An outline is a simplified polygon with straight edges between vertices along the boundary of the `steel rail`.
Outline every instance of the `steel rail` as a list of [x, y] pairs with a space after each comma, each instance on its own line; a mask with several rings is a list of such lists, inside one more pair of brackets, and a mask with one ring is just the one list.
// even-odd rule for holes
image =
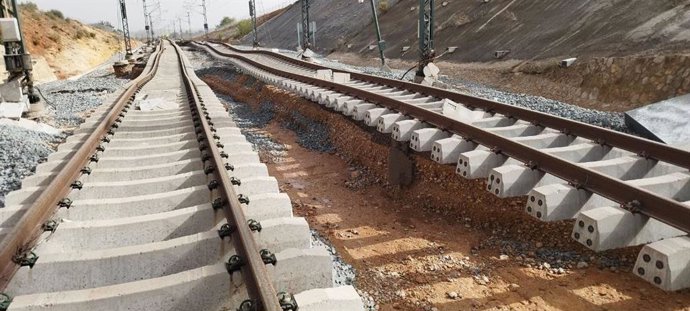
[[[631, 185], [620, 180], [581, 166], [504, 137], [489, 132], [469, 124], [463, 123], [417, 106], [374, 93], [346, 85], [284, 71], [265, 65], [241, 55], [222, 52], [212, 46], [206, 45], [219, 55], [240, 60], [250, 65], [275, 75], [351, 95], [359, 98], [397, 111], [456, 134], [523, 162], [533, 169], [539, 169], [556, 176], [578, 187], [598, 194], [620, 203], [622, 207], [632, 212], [638, 212], [661, 221], [686, 232], [690, 232], [690, 207], [671, 199], [659, 196], [651, 192]], [[601, 143], [600, 139], [615, 136], [629, 144], [635, 143], [660, 149], [659, 153], [643, 152], [646, 156], [655, 155], [666, 161], [670, 159], [676, 164], [688, 164], [689, 158], [680, 159], [676, 152], [684, 156], [687, 152], [632, 136], [611, 131], [578, 122], [518, 108], [512, 116], [520, 118], [527, 115], [538, 119], [528, 119], [542, 126], [548, 126], [556, 121], [545, 122], [538, 118], [557, 119], [556, 125], [568, 125], [575, 124], [576, 129], [584, 129], [584, 133], [565, 127], [570, 135], [588, 134]], [[506, 109], [500, 111], [513, 111], [512, 106], [486, 101], [497, 107]], [[464, 95], [460, 95], [480, 102], [485, 100]], [[433, 92], [453, 93], [433, 88]], [[413, 89], [426, 88], [415, 84]], [[406, 87], [408, 84], [399, 84]]]
[[304, 61], [282, 54], [264, 50], [242, 50], [225, 43], [221, 44], [237, 53], [259, 54], [271, 56], [290, 63], [311, 69], [330, 69], [337, 72], [349, 73], [352, 78], [359, 80], [417, 93], [442, 99], [446, 98], [465, 105], [469, 108], [479, 108], [485, 111], [497, 113], [529, 122], [541, 126], [560, 130], [564, 133], [593, 140], [601, 144], [623, 149], [647, 158], [673, 164], [690, 170], [690, 152], [667, 145], [635, 136], [548, 114], [524, 108], [447, 90], [418, 84], [339, 69], [335, 69], [309, 62]]
[[58, 202], [67, 196], [71, 190], [71, 183], [79, 178], [82, 169], [88, 165], [91, 155], [95, 154], [102, 138], [106, 137], [108, 131], [115, 122], [126, 103], [132, 100], [138, 90], [156, 75], [163, 47], [159, 46], [149, 71], [137, 77], [127, 89], [117, 97], [113, 106], [101, 122], [91, 133], [87, 139], [59, 172], [55, 178], [50, 182], [0, 243], [0, 290], [4, 290], [20, 265], [14, 261], [16, 257], [26, 255], [34, 245], [43, 231], [42, 226], [58, 210]]
[[282, 311], [277, 294], [266, 269], [252, 232], [249, 227], [240, 202], [228, 175], [224, 171], [224, 163], [218, 146], [214, 142], [212, 128], [204, 114], [204, 104], [200, 102], [196, 89], [189, 76], [179, 47], [173, 43], [180, 60], [180, 67], [183, 73], [183, 79], [188, 96], [196, 115], [201, 123], [217, 174], [219, 181], [220, 194], [223, 201], [223, 212], [228, 223], [234, 225], [236, 232], [232, 236], [238, 253], [243, 255], [245, 264], [242, 268], [242, 275], [246, 277], [245, 281], [248, 286], [250, 297], [257, 297], [259, 304], [256, 310], [275, 311]]

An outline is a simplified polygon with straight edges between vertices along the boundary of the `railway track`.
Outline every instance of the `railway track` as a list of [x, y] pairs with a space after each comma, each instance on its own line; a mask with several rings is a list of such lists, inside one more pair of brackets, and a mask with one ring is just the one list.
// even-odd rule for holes
[[225, 44], [194, 42], [193, 46], [232, 63], [241, 70], [266, 82], [291, 91], [361, 122], [383, 133], [390, 133], [393, 140], [408, 144], [413, 151], [428, 153], [432, 160], [445, 165], [455, 165], [457, 174], [464, 178], [485, 180], [487, 191], [501, 198], [527, 196], [525, 211], [539, 221], [574, 220], [571, 236], [581, 244], [595, 251], [642, 245], [633, 271], [636, 275], [665, 290], [676, 290], [690, 287], [690, 190], [690, 152], [625, 134], [546, 114], [441, 89], [332, 68], [296, 59], [273, 51], [242, 49]]
[[36, 169], [36, 174], [23, 180], [22, 188], [7, 195], [6, 208], [0, 209], [2, 282], [4, 292], [0, 298], [0, 310], [299, 310], [364, 310], [361, 299], [352, 286], [333, 287], [331, 257], [325, 249], [312, 247], [308, 224], [303, 218], [293, 217], [290, 198], [279, 191], [277, 181], [267, 173], [267, 169], [208, 86], [196, 77], [179, 47], [163, 41], [151, 56], [143, 73], [111, 105], [97, 109], [85, 123]]

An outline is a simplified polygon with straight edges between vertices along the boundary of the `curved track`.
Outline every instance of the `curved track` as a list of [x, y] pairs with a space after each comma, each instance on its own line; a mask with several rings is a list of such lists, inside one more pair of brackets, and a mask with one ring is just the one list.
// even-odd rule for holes
[[37, 168], [35, 175], [25, 179], [21, 189], [7, 195], [7, 207], [1, 210], [3, 276], [7, 310], [233, 310], [296, 310], [295, 304], [302, 310], [363, 310], [361, 299], [351, 286], [333, 288], [331, 257], [325, 249], [312, 247], [308, 223], [302, 218], [293, 217], [290, 198], [278, 190], [278, 185], [211, 90], [196, 76], [177, 45], [164, 42], [151, 57], [146, 69], [111, 106], [98, 109], [48, 160]]
[[575, 219], [571, 236], [586, 247], [596, 251], [646, 244], [639, 254], [634, 270], [637, 275], [666, 290], [676, 290], [690, 286], [690, 203], [690, 152], [629, 135], [550, 115], [445, 90], [353, 72], [338, 70], [292, 58], [272, 51], [242, 49], [223, 44], [193, 43], [196, 47], [205, 50], [215, 57], [228, 60], [244, 71], [267, 82], [292, 91], [385, 133], [390, 133], [393, 140], [409, 144], [410, 148], [419, 152], [429, 152], [431, 159], [441, 164], [454, 164], [458, 174], [464, 178], [485, 180], [487, 190], [499, 197], [527, 196], [526, 212], [542, 222]]

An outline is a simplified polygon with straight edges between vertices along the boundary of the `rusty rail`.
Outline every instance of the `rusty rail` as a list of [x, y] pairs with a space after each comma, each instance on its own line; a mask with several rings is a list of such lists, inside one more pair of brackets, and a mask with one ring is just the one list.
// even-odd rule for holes
[[260, 54], [274, 57], [286, 62], [315, 70], [322, 69], [331, 69], [336, 72], [342, 72], [349, 73], [354, 79], [418, 93], [442, 99], [446, 98], [465, 105], [469, 108], [479, 108], [485, 111], [497, 113], [529, 122], [544, 127], [560, 130], [567, 134], [585, 138], [595, 141], [601, 144], [623, 149], [644, 157], [676, 165], [690, 170], [690, 151], [680, 149], [664, 144], [623, 133], [560, 117], [516, 106], [506, 104], [465, 94], [403, 81], [328, 67], [290, 57], [286, 55], [264, 50], [242, 50], [225, 43], [220, 43], [236, 53]]
[[185, 86], [190, 104], [194, 112], [193, 117], [195, 122], [200, 121], [208, 147], [212, 155], [211, 159], [217, 171], [216, 175], [219, 180], [220, 195], [223, 202], [223, 212], [228, 223], [234, 225], [236, 232], [232, 236], [237, 251], [244, 259], [245, 264], [242, 268], [242, 275], [246, 276], [245, 280], [251, 297], [254, 297], [259, 304], [256, 310], [277, 311], [282, 311], [277, 295], [259, 252], [259, 249], [247, 224], [247, 220], [242, 209], [240, 202], [228, 175], [224, 173], [225, 167], [219, 148], [214, 142], [213, 128], [209, 123], [209, 119], [204, 117], [205, 105], [201, 103], [196, 88], [190, 78], [179, 47], [173, 44], [180, 59], [180, 67], [183, 74]]
[[55, 177], [45, 188], [7, 235], [0, 243], [0, 290], [4, 290], [19, 266], [14, 259], [25, 255], [31, 250], [43, 231], [42, 226], [57, 210], [59, 201], [67, 196], [71, 190], [70, 184], [79, 178], [82, 169], [88, 164], [90, 156], [96, 152], [102, 138], [106, 136], [109, 129], [115, 122], [126, 103], [132, 100], [136, 92], [156, 74], [162, 50], [159, 46], [149, 71], [135, 79], [125, 91], [119, 95], [111, 109], [100, 124], [92, 132], [87, 139]]
[[[477, 127], [448, 118], [440, 114], [397, 100], [349, 86], [280, 70], [257, 62], [241, 55], [222, 52], [212, 46], [205, 44], [219, 55], [236, 59], [272, 74], [343, 93], [395, 110], [442, 129], [454, 133], [523, 162], [528, 163], [530, 167], [547, 172], [579, 187], [598, 194], [620, 203], [622, 207], [635, 212], [639, 212], [690, 233], [690, 208], [680, 202], [659, 196], [651, 192], [628, 184], [620, 180], [542, 152], [536, 149], [489, 132]], [[532, 122], [540, 126], [561, 129], [567, 134], [588, 138], [600, 143], [624, 149], [638, 154], [644, 157], [674, 164], [686, 168], [690, 168], [690, 152], [618, 132], [518, 107], [431, 87], [356, 73], [350, 73], [353, 78], [442, 98], [447, 98], [471, 106]], [[245, 51], [231, 48], [238, 53], [267, 54], [308, 68], [331, 69], [267, 51]]]

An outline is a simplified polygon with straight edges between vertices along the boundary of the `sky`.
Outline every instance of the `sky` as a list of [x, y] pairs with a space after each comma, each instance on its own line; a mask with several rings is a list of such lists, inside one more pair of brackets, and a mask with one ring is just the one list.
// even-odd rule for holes
[[[108, 21], [113, 25], [120, 28], [119, 11], [119, 0], [19, 0], [18, 3], [29, 2], [36, 3], [40, 9], [45, 11], [53, 9], [60, 10], [67, 17], [79, 20], [85, 23], [93, 23], [101, 21]], [[187, 14], [189, 10], [192, 31], [199, 31], [203, 29], [203, 17], [202, 0], [145, 0], [150, 10], [157, 6], [161, 8], [154, 10], [152, 15], [154, 30], [159, 34], [161, 29], [172, 29], [173, 22], [178, 24], [178, 17], [182, 22], [184, 32], [188, 29]], [[206, 0], [207, 13], [209, 26], [211, 30], [217, 25], [223, 17], [227, 16], [240, 19], [249, 17], [248, 0]], [[144, 30], [143, 0], [126, 0], [129, 26], [130, 31], [134, 33]], [[297, 0], [255, 0], [258, 16], [288, 5]], [[160, 2], [160, 6], [155, 5]]]

